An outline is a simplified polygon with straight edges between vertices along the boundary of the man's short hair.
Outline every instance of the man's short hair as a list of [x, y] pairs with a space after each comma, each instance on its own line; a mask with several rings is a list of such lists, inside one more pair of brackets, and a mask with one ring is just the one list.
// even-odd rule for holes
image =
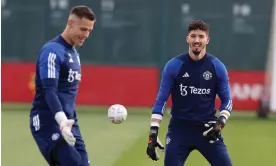
[[75, 15], [81, 19], [84, 18], [88, 19], [92, 21], [95, 21], [96, 20], [95, 15], [92, 10], [88, 7], [83, 5], [79, 5], [81, 6], [77, 6], [73, 7], [70, 13], [70, 14], [74, 14]]
[[207, 35], [209, 35], [209, 30], [208, 25], [204, 22], [200, 20], [197, 20], [193, 21], [189, 24], [188, 29], [188, 33], [189, 33], [193, 30], [201, 30], [205, 32], [206, 32]]

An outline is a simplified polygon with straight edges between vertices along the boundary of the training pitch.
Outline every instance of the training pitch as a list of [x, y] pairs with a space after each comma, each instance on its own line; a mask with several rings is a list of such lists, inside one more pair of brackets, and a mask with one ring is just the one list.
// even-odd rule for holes
[[[124, 123], [117, 125], [111, 123], [107, 117], [107, 107], [95, 107], [79, 106], [77, 110], [80, 126], [89, 155], [91, 166], [163, 166], [163, 152], [159, 152], [162, 159], [156, 162], [152, 161], [147, 157], [146, 153], [150, 116], [150, 109], [146, 108], [128, 108], [128, 118]], [[234, 166], [264, 166], [276, 163], [275, 151], [276, 153], [276, 118], [272, 117], [268, 120], [261, 120], [256, 118], [254, 113], [234, 113], [223, 131], [223, 135], [232, 159]], [[29, 129], [29, 114], [30, 104], [2, 104], [2, 166], [45, 166], [47, 165], [37, 148]], [[201, 155], [197, 151], [193, 151], [186, 162], [185, 166], [207, 166], [209, 165]], [[163, 144], [170, 115], [166, 114], [162, 122], [159, 136]]]

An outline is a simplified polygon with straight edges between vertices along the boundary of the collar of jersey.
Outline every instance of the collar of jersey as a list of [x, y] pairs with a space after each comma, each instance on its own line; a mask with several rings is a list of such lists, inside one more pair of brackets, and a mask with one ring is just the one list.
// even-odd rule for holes
[[71, 49], [74, 47], [71, 45], [67, 42], [66, 41], [60, 34], [58, 37], [58, 38], [61, 43], [67, 48]]

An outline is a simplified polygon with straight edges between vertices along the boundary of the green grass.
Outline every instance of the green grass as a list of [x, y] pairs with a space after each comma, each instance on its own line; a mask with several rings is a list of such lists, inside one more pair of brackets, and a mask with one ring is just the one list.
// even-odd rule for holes
[[[145, 153], [149, 126], [150, 110], [143, 108], [128, 108], [129, 114], [127, 121], [119, 125], [112, 124], [107, 119], [105, 107], [78, 107], [78, 113], [80, 125], [92, 165], [101, 166], [163, 166], [163, 152], [160, 152], [162, 160], [154, 162], [147, 158]], [[260, 120], [256, 118], [254, 114], [242, 113], [235, 113], [228, 122], [226, 128], [222, 131], [232, 159], [235, 166], [251, 166], [270, 165], [276, 162], [275, 152], [276, 146], [276, 134], [275, 130], [276, 120], [274, 116], [269, 120]], [[29, 104], [4, 104], [2, 107], [2, 166], [16, 166], [47, 165], [37, 148], [29, 130]], [[201, 155], [197, 151], [193, 151], [186, 162], [186, 166], [205, 166], [209, 165]], [[169, 116], [166, 116], [162, 122], [160, 132], [160, 137], [163, 141], [166, 133]]]

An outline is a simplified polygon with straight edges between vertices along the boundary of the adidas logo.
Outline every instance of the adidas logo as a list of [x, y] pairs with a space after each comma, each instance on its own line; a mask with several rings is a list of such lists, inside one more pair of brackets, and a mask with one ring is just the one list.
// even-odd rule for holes
[[72, 63], [74, 62], [70, 53], [68, 53], [69, 59], [70, 57], [69, 62]]
[[182, 77], [184, 77], [188, 78], [189, 76], [190, 75], [186, 72]]

